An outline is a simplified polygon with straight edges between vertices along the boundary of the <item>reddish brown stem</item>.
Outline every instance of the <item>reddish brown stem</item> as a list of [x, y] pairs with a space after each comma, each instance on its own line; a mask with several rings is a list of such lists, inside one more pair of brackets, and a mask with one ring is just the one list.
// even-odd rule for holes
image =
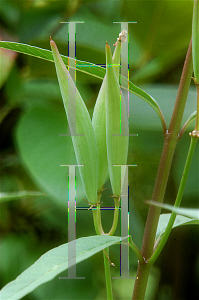
[[[178, 139], [178, 135], [180, 128], [185, 106], [190, 84], [191, 76], [193, 71], [192, 60], [192, 44], [190, 40], [190, 43], [184, 65], [177, 96], [171, 120], [170, 124], [169, 129], [165, 135], [164, 144], [160, 162], [153, 193], [152, 200], [157, 202], [162, 203], [164, 198], [166, 188], [170, 171], [174, 153]], [[149, 259], [153, 252], [154, 245], [156, 232], [160, 214], [162, 208], [156, 207], [151, 205], [149, 209], [148, 215], [146, 223], [141, 252], [146, 261]], [[151, 266], [150, 267], [146, 262], [146, 266], [140, 265], [138, 266], [137, 279], [135, 283], [133, 296], [132, 300], [143, 300], [144, 298], [146, 287]]]

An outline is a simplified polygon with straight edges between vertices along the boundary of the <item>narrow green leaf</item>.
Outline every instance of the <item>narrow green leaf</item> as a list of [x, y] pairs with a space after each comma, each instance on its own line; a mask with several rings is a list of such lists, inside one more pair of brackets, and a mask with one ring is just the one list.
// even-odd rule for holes
[[83, 100], [62, 60], [57, 48], [55, 42], [51, 40], [50, 42], [53, 54], [58, 79], [64, 105], [67, 116], [68, 121], [71, 132], [73, 144], [77, 161], [79, 165], [85, 165], [83, 166], [79, 166], [79, 170], [83, 186], [89, 202], [90, 204], [95, 205], [97, 202], [97, 195], [98, 173], [98, 163], [97, 148], [95, 136], [90, 117], [87, 109]]
[[[7, 284], [0, 292], [0, 298], [3, 300], [16, 300], [20, 299], [35, 289], [42, 284], [51, 280], [56, 276], [62, 272], [68, 269], [68, 244], [64, 244], [60, 246], [50, 250], [40, 257], [37, 261], [14, 280]], [[75, 242], [76, 246], [76, 257], [71, 257], [70, 266], [74, 265], [76, 260], [76, 264], [90, 257], [99, 252], [105, 248], [117, 243], [128, 238], [127, 236], [123, 238], [114, 236], [102, 236], [93, 236], [80, 238], [75, 241], [70, 242], [70, 244]]]
[[199, 209], [180, 208], [172, 206], [173, 205], [161, 204], [154, 201], [148, 201], [145, 203], [150, 204], [151, 204], [155, 206], [161, 207], [165, 209], [167, 209], [176, 213], [176, 214], [186, 216], [186, 217], [199, 220]]
[[15, 200], [28, 197], [33, 197], [46, 196], [46, 194], [38, 191], [30, 191], [22, 190], [24, 191], [10, 192], [1, 192], [0, 195], [0, 203], [3, 202], [14, 200]]
[[[52, 62], [54, 62], [53, 56], [51, 51], [46, 49], [43, 49], [38, 47], [20, 43], [3, 41], [0, 41], [0, 48], [2, 48], [12, 50], [20, 53], [25, 54], [42, 59]], [[61, 57], [64, 63], [68, 68], [69, 64], [72, 69], [75, 64], [75, 60], [76, 62], [76, 69], [80, 71], [98, 78], [103, 79], [105, 75], [105, 69], [92, 63], [78, 60], [71, 58], [67, 56], [61, 55]]]
[[[156, 243], [160, 243], [158, 242], [160, 241], [162, 236], [165, 231], [171, 215], [170, 213], [168, 214], [161, 214], [159, 220], [158, 226], [156, 234]], [[193, 224], [199, 224], [199, 220], [195, 219], [188, 218], [183, 216], [177, 215], [174, 223], [173, 228], [184, 225]]]
[[[108, 165], [111, 183], [114, 196], [119, 197], [121, 196], [121, 167], [113, 165], [125, 165], [127, 160], [128, 148], [128, 122], [125, 105], [117, 78], [114, 69], [110, 47], [107, 42], [106, 49], [106, 135], [107, 149]], [[119, 123], [121, 119], [121, 124]]]
[[126, 87], [129, 86], [129, 91], [136, 95], [140, 98], [144, 100], [146, 102], [155, 110], [159, 117], [162, 125], [163, 131], [164, 134], [166, 131], [166, 123], [164, 117], [160, 108], [158, 104], [154, 98], [144, 91], [135, 85], [125, 77], [121, 75], [120, 76], [121, 82], [121, 86], [122, 88], [127, 89]]
[[[38, 47], [28, 45], [19, 43], [3, 41], [0, 41], [0, 48], [4, 48], [39, 58], [54, 62], [51, 50], [42, 49]], [[129, 91], [139, 97], [145, 101], [155, 110], [159, 117], [163, 128], [163, 133], [167, 132], [166, 131], [166, 124], [161, 110], [157, 102], [148, 94], [141, 89], [136, 86], [130, 81], [126, 78], [120, 74], [121, 86], [122, 88], [126, 89], [127, 86], [129, 86]], [[101, 67], [91, 63], [78, 60], [76, 60], [76, 69], [82, 72], [98, 78], [102, 80], [104, 78], [106, 70]], [[63, 61], [66, 66], [68, 66], [68, 61], [71, 66], [75, 65], [74, 63], [74, 59], [63, 55], [61, 55]]]

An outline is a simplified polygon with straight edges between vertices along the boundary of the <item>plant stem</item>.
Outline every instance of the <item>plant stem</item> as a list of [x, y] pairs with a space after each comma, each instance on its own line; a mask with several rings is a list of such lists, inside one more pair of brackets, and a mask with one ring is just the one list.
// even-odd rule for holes
[[115, 197], [114, 200], [115, 204], [114, 217], [112, 226], [108, 234], [110, 236], [112, 236], [114, 234], [117, 227], [118, 221], [119, 211], [120, 197]]
[[[175, 104], [170, 124], [169, 129], [165, 135], [165, 139], [162, 154], [156, 179], [153, 193], [152, 200], [157, 202], [162, 203], [164, 197], [173, 157], [177, 142], [179, 132], [184, 110], [189, 89], [191, 76], [193, 71], [192, 58], [192, 46], [191, 41], [190, 43], [185, 61]], [[151, 205], [149, 209], [148, 215], [145, 228], [141, 252], [146, 261], [149, 259], [153, 252], [153, 249], [158, 222], [160, 214], [161, 208], [157, 207]], [[139, 262], [137, 276], [138, 278], [135, 283], [133, 295], [132, 299], [135, 300], [136, 299], [143, 300], [146, 291], [147, 279], [149, 275], [149, 267], [142, 267]]]
[[[157, 202], [162, 203], [164, 197], [169, 174], [176, 145], [184, 110], [189, 89], [190, 81], [193, 70], [192, 61], [192, 56], [191, 41], [190, 44], [185, 61], [178, 92], [172, 116], [168, 132], [166, 134], [162, 154], [152, 197], [152, 200]], [[159, 218], [161, 208], [150, 206], [147, 220], [145, 230], [142, 247], [142, 253], [146, 260], [150, 257], [153, 251], [153, 246]]]
[[[191, 137], [191, 140], [189, 149], [185, 165], [181, 181], [176, 199], [174, 206], [179, 208], [181, 201], [184, 191], [188, 175], [192, 159], [194, 151], [198, 138], [194, 137]], [[176, 218], [176, 213], [174, 212], [172, 212], [171, 216], [165, 231], [160, 242], [152, 255], [148, 261], [148, 264], [152, 265], [155, 261], [161, 252], [169, 236]]]
[[[151, 265], [149, 265], [145, 263], [144, 265], [139, 263], [138, 266], [138, 268], [134, 288], [133, 296], [133, 300], [141, 300], [145, 298], [146, 287], [147, 285], [149, 274], [151, 269]], [[142, 288], [139, 287], [142, 286]]]
[[104, 233], [101, 222], [101, 217], [100, 204], [97, 204], [97, 207], [92, 209], [94, 224], [95, 230], [97, 235], [104, 235]]
[[104, 259], [104, 266], [105, 270], [106, 286], [107, 296], [107, 300], [113, 300], [112, 286], [111, 277], [110, 267], [110, 263], [107, 257], [108, 255], [109, 257], [109, 247], [105, 248], [103, 253]]
[[132, 249], [137, 256], [140, 263], [140, 264], [144, 264], [145, 262], [140, 251], [133, 241], [130, 235], [129, 240], [129, 245], [128, 245], [131, 249], [132, 247]]
[[[113, 300], [112, 286], [111, 277], [110, 266], [110, 262], [108, 258], [109, 256], [109, 247], [107, 247], [107, 248], [103, 250], [104, 262], [105, 274], [106, 286], [107, 296], [107, 300]], [[103, 235], [105, 234], [102, 227], [101, 221], [101, 217], [100, 204], [97, 204], [97, 205], [96, 209], [92, 209], [93, 215], [94, 224], [96, 233], [99, 235]], [[116, 229], [118, 220], [119, 210], [119, 204], [120, 202], [118, 198], [116, 199], [115, 200], [115, 207], [113, 224], [111, 229], [108, 235], [113, 235]]]
[[196, 120], [196, 124], [195, 129], [198, 133], [199, 129], [199, 83], [196, 83], [197, 97], [197, 105]]

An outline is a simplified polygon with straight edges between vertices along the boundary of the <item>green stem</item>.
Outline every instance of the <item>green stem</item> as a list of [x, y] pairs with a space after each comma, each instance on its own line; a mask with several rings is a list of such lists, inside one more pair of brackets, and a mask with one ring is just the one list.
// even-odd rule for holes
[[99, 205], [98, 203], [96, 208], [92, 208], [93, 217], [95, 230], [98, 236], [99, 235], [104, 235], [104, 233], [101, 222], [101, 216], [100, 203]]
[[196, 124], [195, 129], [198, 133], [199, 129], [199, 83], [196, 83], [197, 97], [197, 105], [196, 120]]
[[[174, 153], [176, 146], [181, 123], [185, 107], [187, 97], [189, 89], [191, 76], [193, 71], [192, 58], [192, 45], [190, 41], [189, 49], [187, 53], [180, 82], [177, 96], [171, 120], [169, 128], [165, 136], [165, 139], [162, 154], [153, 192], [152, 200], [161, 203], [163, 202], [164, 197], [169, 175]], [[151, 205], [149, 209], [148, 215], [145, 228], [141, 252], [143, 257], [147, 260], [149, 259], [153, 252], [154, 243], [161, 209], [160, 207], [156, 207]], [[136, 295], [143, 294], [139, 298], [139, 300], [143, 300], [146, 288], [147, 280], [146, 281], [141, 278], [148, 274], [149, 276], [148, 267], [144, 268], [139, 262], [138, 267], [139, 276], [137, 275], [138, 279], [135, 283], [133, 295], [133, 300], [138, 299]]]
[[107, 296], [107, 300], [113, 300], [112, 286], [111, 277], [110, 267], [110, 263], [107, 257], [109, 257], [109, 247], [105, 248], [103, 253], [104, 259], [104, 266], [105, 270], [106, 286]]
[[117, 227], [118, 221], [119, 211], [120, 197], [116, 197], [114, 198], [115, 204], [114, 217], [112, 227], [109, 232], [108, 235], [111, 236], [114, 234]]
[[[128, 246], [132, 249], [137, 256], [140, 263], [140, 264], [144, 264], [145, 263], [144, 258], [143, 258], [141, 253], [140, 251], [133, 241], [130, 235], [129, 239], [129, 243]], [[127, 244], [124, 242], [122, 242], [122, 244]]]
[[[107, 296], [107, 300], [113, 300], [112, 287], [111, 277], [110, 266], [110, 262], [108, 258], [109, 256], [109, 247], [107, 247], [107, 248], [103, 250], [104, 262], [105, 274], [106, 286]], [[99, 235], [104, 235], [104, 233], [101, 222], [101, 217], [100, 204], [97, 204], [97, 207], [93, 209], [92, 208], [94, 224], [96, 233]], [[117, 226], [117, 222], [119, 209], [115, 209], [114, 215], [114, 219], [112, 228], [111, 228], [110, 232], [113, 235]], [[117, 204], [119, 208], [119, 201], [116, 201], [115, 199], [115, 205]]]
[[[188, 175], [192, 159], [195, 147], [198, 139], [194, 137], [191, 137], [191, 140], [189, 149], [185, 165], [181, 181], [176, 199], [174, 206], [179, 208], [181, 201], [184, 191]], [[161, 252], [169, 236], [176, 218], [176, 213], [174, 212], [172, 212], [171, 216], [166, 229], [159, 244], [158, 245], [155, 251], [152, 255], [148, 261], [148, 264], [152, 265], [155, 261]]]

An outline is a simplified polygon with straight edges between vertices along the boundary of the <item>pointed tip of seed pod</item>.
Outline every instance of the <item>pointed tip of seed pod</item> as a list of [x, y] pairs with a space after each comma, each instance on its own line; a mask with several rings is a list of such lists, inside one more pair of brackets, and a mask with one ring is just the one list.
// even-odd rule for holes
[[50, 35], [50, 44], [51, 50], [52, 50], [57, 48], [56, 44], [52, 38], [51, 37]]
[[107, 41], [106, 42], [106, 47], [105, 45], [106, 52], [108, 50], [109, 52], [111, 48], [110, 47]]
[[50, 35], [50, 42], [51, 46], [52, 44], [56, 44], [55, 43], [52, 39]]
[[110, 48], [110, 47], [107, 41], [106, 42], [106, 48]]

